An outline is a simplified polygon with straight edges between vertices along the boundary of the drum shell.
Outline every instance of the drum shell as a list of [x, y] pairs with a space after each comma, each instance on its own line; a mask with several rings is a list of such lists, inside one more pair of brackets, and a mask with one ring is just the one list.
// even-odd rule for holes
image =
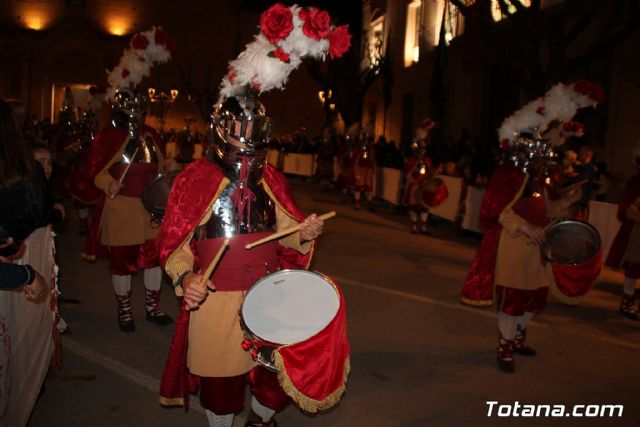
[[425, 180], [416, 190], [415, 198], [425, 207], [432, 208], [439, 206], [447, 199], [449, 194], [447, 186], [442, 178], [434, 177], [433, 178]]
[[154, 220], [159, 223], [162, 221], [173, 181], [180, 171], [173, 171], [166, 174], [160, 174], [149, 183], [145, 188], [141, 199], [144, 207]]

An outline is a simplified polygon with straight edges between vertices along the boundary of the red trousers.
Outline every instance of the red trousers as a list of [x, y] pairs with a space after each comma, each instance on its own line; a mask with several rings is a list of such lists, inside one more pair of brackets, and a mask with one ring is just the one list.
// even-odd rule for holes
[[520, 316], [527, 312], [531, 312], [535, 314], [541, 313], [545, 307], [547, 302], [549, 287], [544, 287], [533, 290], [523, 290], [500, 286], [496, 286], [496, 297], [498, 301], [499, 310], [511, 316]]
[[118, 246], [110, 246], [110, 272], [115, 275], [128, 275], [136, 273], [140, 269], [146, 269], [156, 267], [160, 265], [159, 260], [159, 252], [154, 240], [147, 240], [144, 244], [140, 245]]
[[202, 406], [218, 415], [237, 414], [243, 410], [245, 401], [245, 390], [248, 380], [253, 395], [261, 404], [277, 412], [281, 411], [289, 404], [290, 400], [279, 385], [277, 374], [267, 370], [260, 366], [258, 366], [247, 374], [231, 377], [200, 377], [200, 399]]
[[624, 272], [625, 277], [627, 277], [633, 279], [640, 279], [640, 263], [626, 262], [624, 264], [625, 271]]

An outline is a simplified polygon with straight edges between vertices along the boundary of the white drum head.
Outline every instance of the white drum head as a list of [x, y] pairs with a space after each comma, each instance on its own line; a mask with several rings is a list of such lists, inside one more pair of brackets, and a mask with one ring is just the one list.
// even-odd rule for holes
[[262, 340], [282, 345], [291, 344], [301, 342], [315, 335], [324, 329], [334, 318], [338, 310], [340, 303], [337, 291], [328, 279], [321, 274], [302, 270], [283, 270], [264, 277], [254, 284], [247, 293], [241, 309], [241, 313], [244, 323], [251, 333]]

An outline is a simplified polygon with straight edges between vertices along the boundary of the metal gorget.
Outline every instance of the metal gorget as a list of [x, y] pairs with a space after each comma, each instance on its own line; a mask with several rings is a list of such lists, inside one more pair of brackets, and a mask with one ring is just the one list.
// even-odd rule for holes
[[226, 145], [222, 147], [214, 144], [205, 154], [207, 159], [222, 169], [230, 183], [212, 206], [212, 215], [207, 223], [197, 228], [194, 236], [196, 240], [223, 237], [229, 237], [242, 234], [273, 231], [276, 224], [276, 209], [275, 204], [267, 194], [262, 183], [263, 170], [266, 163], [266, 149], [263, 155], [254, 152], [253, 155], [247, 155]]
[[125, 149], [119, 162], [128, 164], [132, 162], [147, 163], [159, 163], [159, 158], [157, 149], [150, 136], [142, 133], [135, 137], [131, 137]]

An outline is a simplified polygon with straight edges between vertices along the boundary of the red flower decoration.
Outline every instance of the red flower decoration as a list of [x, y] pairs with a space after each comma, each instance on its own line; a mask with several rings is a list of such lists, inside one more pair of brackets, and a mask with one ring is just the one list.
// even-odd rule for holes
[[132, 38], [131, 43], [131, 47], [134, 49], [142, 50], [146, 49], [149, 44], [149, 41], [146, 36], [145, 36], [141, 34], [137, 34]]
[[304, 8], [300, 10], [299, 15], [300, 19], [304, 21], [304, 24], [302, 30], [304, 34], [310, 38], [317, 40], [320, 40], [327, 37], [331, 33], [330, 22], [330, 16], [328, 12], [319, 10], [318, 8], [314, 8], [306, 9]]
[[282, 49], [278, 47], [268, 55], [279, 59], [283, 62], [288, 63], [291, 61], [289, 61], [290, 55]]
[[545, 106], [540, 106], [536, 111], [536, 113], [540, 115], [544, 115], [545, 113]]
[[161, 27], [157, 27], [155, 33], [155, 43], [163, 46], [170, 52], [174, 51], [176, 47], [176, 43], [174, 39], [168, 34], [168, 32]]
[[233, 68], [229, 67], [228, 70], [227, 79], [228, 77], [229, 82], [233, 84], [234, 81], [237, 75], [237, 73]]
[[597, 103], [601, 103], [605, 98], [604, 90], [598, 85], [594, 83], [584, 80], [578, 80], [574, 83], [573, 87], [575, 91], [582, 94], [587, 96]]
[[563, 130], [569, 132], [580, 134], [584, 133], [584, 126], [583, 124], [578, 122], [571, 121], [563, 124]]
[[500, 144], [502, 149], [504, 150], [508, 150], [510, 147], [510, 141], [507, 139], [503, 139]]
[[330, 33], [329, 38], [330, 45], [329, 46], [329, 51], [331, 59], [338, 58], [340, 57], [349, 49], [351, 36], [348, 31], [348, 25], [343, 25], [336, 28]]
[[122, 78], [127, 78], [125, 77], [129, 76], [130, 72], [127, 68], [124, 68], [121, 73]]
[[293, 15], [290, 9], [281, 3], [277, 3], [261, 14], [260, 19], [260, 28], [264, 34], [271, 43], [274, 43], [287, 37], [293, 29]]

